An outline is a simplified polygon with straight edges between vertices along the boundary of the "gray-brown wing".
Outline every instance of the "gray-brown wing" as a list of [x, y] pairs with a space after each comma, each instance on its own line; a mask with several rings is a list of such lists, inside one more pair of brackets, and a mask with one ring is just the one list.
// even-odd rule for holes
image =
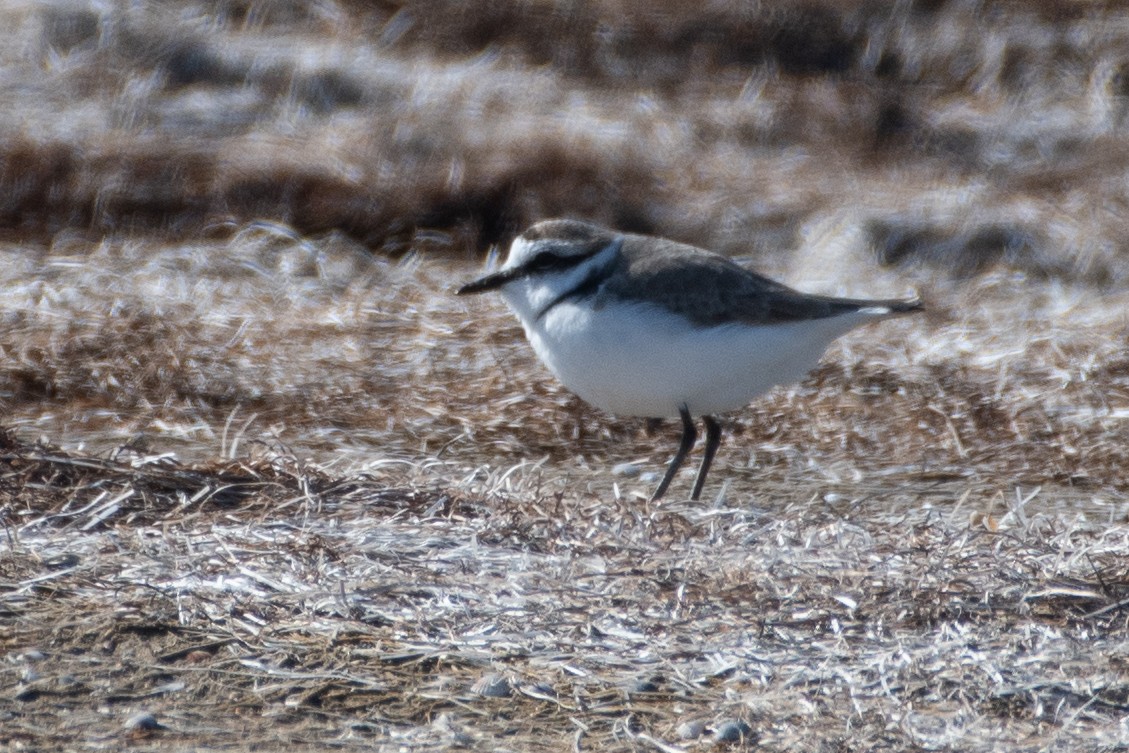
[[656, 242], [639, 236], [627, 236], [617, 268], [607, 279], [600, 292], [629, 299], [654, 303], [686, 317], [699, 326], [711, 326], [729, 323], [765, 324], [825, 318], [855, 311], [861, 308], [884, 306], [895, 312], [907, 312], [921, 308], [916, 302], [886, 300], [866, 301], [805, 294], [744, 268], [727, 258], [695, 247], [664, 240], [657, 246], [647, 246], [644, 241]]

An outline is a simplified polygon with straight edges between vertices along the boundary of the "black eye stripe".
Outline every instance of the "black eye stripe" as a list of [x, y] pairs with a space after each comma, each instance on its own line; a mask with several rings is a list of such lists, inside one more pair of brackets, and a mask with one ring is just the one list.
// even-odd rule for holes
[[609, 243], [588, 243], [581, 252], [577, 253], [576, 244], [568, 244], [552, 245], [536, 254], [521, 267], [523, 273], [532, 274], [569, 269], [578, 265], [609, 248]]
[[539, 253], [524, 265], [529, 272], [539, 272], [569, 268], [587, 259], [589, 255], [572, 255], [562, 256], [550, 250]]

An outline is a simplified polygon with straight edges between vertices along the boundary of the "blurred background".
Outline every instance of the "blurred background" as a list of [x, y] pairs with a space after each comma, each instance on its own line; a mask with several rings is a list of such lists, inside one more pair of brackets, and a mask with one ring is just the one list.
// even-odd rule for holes
[[391, 252], [438, 246], [460, 253], [477, 253], [540, 218], [568, 214], [756, 255], [794, 252], [829, 222], [887, 262], [919, 261], [965, 276], [996, 262], [1039, 273], [1112, 283], [1123, 279], [1125, 140], [1129, 15], [1124, 4], [1053, 0], [1015, 3], [975, 1], [747, 3], [578, 2], [480, 3], [437, 0], [417, 3], [248, 1], [123, 3], [57, 1], [4, 4], [3, 81], [9, 103], [1, 119], [0, 220], [6, 236], [47, 244], [65, 229], [113, 235], [222, 236], [250, 220], [270, 219], [306, 235], [338, 231], [370, 249]]
[[[1089, 473], [1077, 437], [1104, 461], [1122, 460], [1120, 405], [1129, 403], [1126, 304], [1129, 166], [1129, 3], [1070, 0], [1031, 2], [817, 0], [793, 3], [565, 2], [180, 1], [128, 2], [9, 2], [0, 7], [4, 108], [0, 113], [0, 405], [7, 426], [78, 446], [134, 444], [227, 452], [235, 429], [333, 452], [352, 442], [417, 455], [460, 441], [513, 454], [543, 451], [608, 430], [540, 372], [501, 306], [450, 301], [450, 288], [476, 271], [487, 253], [539, 218], [568, 215], [708, 246], [813, 292], [885, 296], [922, 291], [932, 301], [932, 325], [895, 329], [889, 353], [862, 336], [842, 347], [866, 352], [820, 378], [880, 400], [917, 385], [916, 406], [941, 406], [910, 423], [922, 431], [920, 451], [967, 463], [978, 438], [1031, 453], [1032, 431], [1048, 433], [1046, 454], [1019, 466], [1044, 468], [1049, 456], [1067, 478]], [[484, 410], [484, 395], [552, 406], [540, 441], [523, 434], [539, 420], [529, 412]], [[779, 431], [778, 411], [740, 425], [761, 438]], [[850, 371], [860, 361], [885, 363], [899, 378]]]

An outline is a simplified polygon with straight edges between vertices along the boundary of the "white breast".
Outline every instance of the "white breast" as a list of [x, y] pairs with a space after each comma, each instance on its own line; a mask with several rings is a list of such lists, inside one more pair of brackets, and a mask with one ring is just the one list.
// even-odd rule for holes
[[564, 385], [588, 402], [617, 415], [649, 417], [675, 417], [684, 404], [692, 415], [711, 415], [744, 407], [754, 398], [777, 385], [799, 381], [816, 364], [830, 343], [852, 328], [881, 316], [864, 312], [816, 320], [753, 326], [734, 324], [711, 327], [694, 327], [683, 318], [656, 306], [643, 304], [611, 304], [595, 310], [585, 301], [560, 303], [539, 319], [527, 316], [515, 305], [529, 340], [540, 358]]

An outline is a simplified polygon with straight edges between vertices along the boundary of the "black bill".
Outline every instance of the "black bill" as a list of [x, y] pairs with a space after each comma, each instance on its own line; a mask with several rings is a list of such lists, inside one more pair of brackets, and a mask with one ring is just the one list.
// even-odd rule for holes
[[509, 269], [490, 274], [466, 284], [462, 286], [455, 291], [457, 295], [475, 294], [496, 289], [504, 285], [522, 274], [522, 270], [516, 269]]

